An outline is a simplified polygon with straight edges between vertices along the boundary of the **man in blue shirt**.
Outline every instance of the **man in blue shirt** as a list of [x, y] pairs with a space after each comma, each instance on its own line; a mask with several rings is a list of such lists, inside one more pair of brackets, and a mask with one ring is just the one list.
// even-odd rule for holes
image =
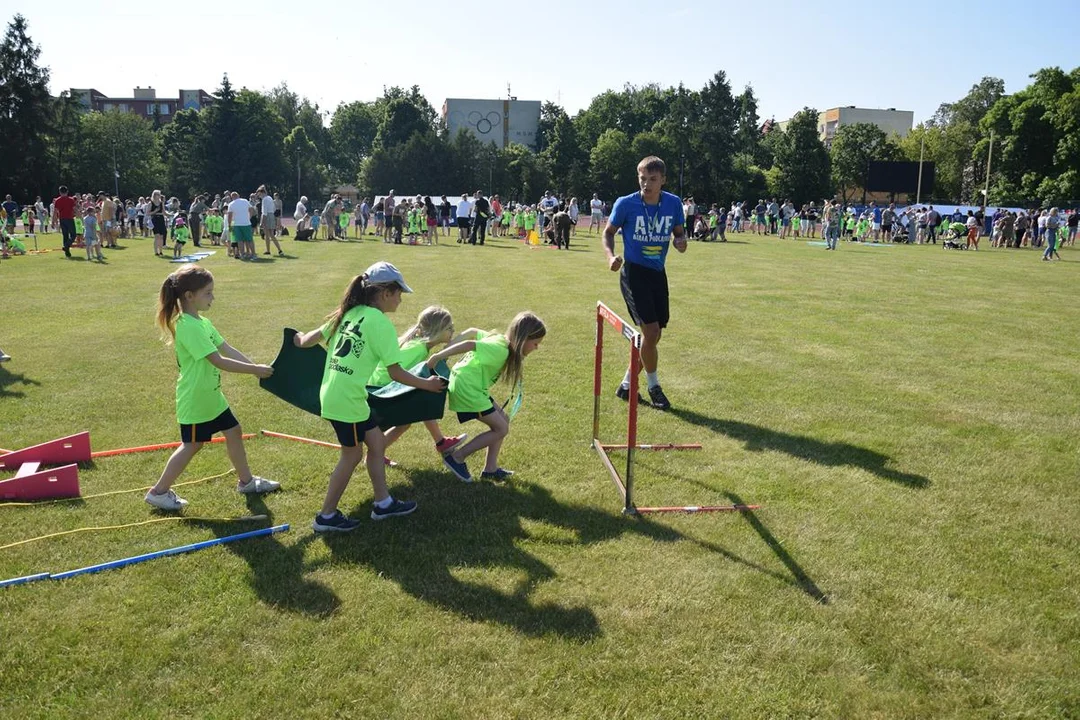
[[1, 204], [6, 213], [6, 222], [9, 232], [14, 233], [19, 210], [19, 206], [16, 202], [12, 200], [12, 196], [9, 193]]
[[[614, 204], [605, 230], [603, 247], [610, 271], [620, 272], [620, 288], [632, 320], [638, 325], [642, 335], [641, 360], [647, 375], [648, 390], [652, 407], [663, 410], [670, 410], [670, 403], [662, 391], [658, 378], [658, 342], [669, 319], [668, 284], [664, 265], [672, 235], [676, 251], [685, 252], [687, 245], [684, 229], [685, 220], [683, 207], [678, 197], [662, 190], [666, 174], [666, 166], [660, 158], [652, 156], [643, 159], [637, 166], [640, 191], [620, 198]], [[629, 400], [630, 372], [629, 368], [616, 394], [620, 399]], [[622, 231], [624, 259], [615, 254], [615, 234]]]

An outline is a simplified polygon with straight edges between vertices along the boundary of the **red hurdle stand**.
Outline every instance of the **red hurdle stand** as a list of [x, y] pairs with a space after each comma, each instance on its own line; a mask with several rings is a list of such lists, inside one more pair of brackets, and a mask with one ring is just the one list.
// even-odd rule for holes
[[[642, 336], [635, 328], [624, 321], [602, 302], [597, 302], [594, 374], [594, 408], [592, 444], [608, 471], [624, 502], [623, 513], [633, 515], [649, 513], [682, 512], [689, 513], [735, 511], [754, 509], [760, 507], [755, 505], [638, 507], [633, 503], [635, 453], [639, 450], [652, 451], [677, 450], [701, 450], [701, 444], [638, 444], [637, 439], [638, 379], [641, 368], [640, 351]], [[604, 330], [605, 324], [610, 324], [630, 342], [630, 379], [627, 439], [626, 444], [605, 444], [600, 441], [600, 407]], [[625, 480], [621, 478], [608, 453], [613, 450], [625, 450], [627, 454]]]
[[[28, 501], [80, 497], [77, 463], [91, 460], [89, 431], [80, 433], [8, 453], [0, 456], [0, 470], [17, 470], [17, 474], [11, 479], [0, 481], [0, 500], [23, 500]], [[61, 467], [50, 470], [41, 470], [41, 465], [65, 464]]]

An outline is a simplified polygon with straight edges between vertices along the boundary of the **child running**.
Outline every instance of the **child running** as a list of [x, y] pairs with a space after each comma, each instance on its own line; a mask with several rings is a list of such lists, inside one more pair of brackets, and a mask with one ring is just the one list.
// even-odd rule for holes
[[380, 362], [385, 366], [389, 377], [400, 383], [432, 392], [442, 392], [446, 382], [436, 375], [422, 380], [401, 368], [401, 354], [393, 325], [386, 314], [397, 310], [403, 294], [412, 292], [395, 266], [379, 261], [352, 279], [339, 306], [323, 326], [293, 337], [297, 347], [311, 347], [325, 339], [328, 349], [320, 393], [322, 416], [331, 422], [341, 446], [340, 458], [330, 476], [329, 485], [322, 509], [313, 522], [314, 532], [344, 532], [353, 530], [361, 523], [339, 512], [337, 505], [356, 467], [363, 458], [363, 443], [368, 447], [367, 468], [374, 491], [374, 506], [370, 518], [377, 520], [413, 513], [417, 502], [397, 500], [391, 496], [386, 486], [384, 461], [386, 440], [367, 402], [366, 382]]
[[480, 434], [462, 447], [458, 446], [444, 456], [444, 464], [462, 481], [471, 483], [472, 477], [464, 460], [473, 453], [487, 447], [485, 468], [481, 475], [482, 479], [504, 481], [514, 473], [498, 466], [498, 454], [509, 431], [509, 419], [503, 410], [495, 404], [489, 392], [500, 376], [513, 391], [520, 388], [523, 359], [536, 350], [546, 334], [546, 326], [533, 312], [520, 312], [512, 321], [505, 335], [476, 330], [474, 339], [456, 343], [433, 355], [427, 361], [429, 367], [434, 368], [440, 360], [463, 353], [467, 354], [452, 368], [449, 387], [449, 405], [462, 423], [476, 419], [488, 426], [488, 430]]
[[174, 259], [184, 256], [184, 246], [191, 237], [191, 233], [187, 226], [185, 219], [182, 217], [177, 217], [175, 221], [173, 234], [174, 246]]
[[[400, 349], [399, 364], [402, 368], [409, 369], [427, 360], [435, 346], [455, 343], [475, 335], [476, 330], [470, 328], [457, 337], [451, 338], [454, 328], [451, 313], [441, 306], [429, 306], [420, 313], [415, 324], [398, 339]], [[435, 450], [443, 455], [467, 438], [467, 434], [446, 438], [443, 434], [437, 421], [429, 420], [423, 423], [435, 443]], [[381, 361], [367, 382], [367, 386], [384, 387], [392, 381], [385, 364]], [[412, 425], [402, 425], [387, 429], [385, 447], [389, 447], [409, 429]], [[387, 459], [384, 464], [392, 467], [392, 462]]]
[[262, 378], [270, 377], [273, 367], [253, 363], [249, 358], [225, 342], [209, 320], [199, 313], [209, 310], [214, 300], [214, 278], [210, 272], [196, 265], [185, 265], [166, 278], [159, 292], [157, 323], [163, 332], [168, 332], [174, 345], [180, 372], [176, 387], [176, 406], [182, 444], [170, 457], [158, 481], [145, 496], [146, 503], [163, 510], [179, 511], [188, 503], [170, 488], [198, 451], [219, 431], [224, 435], [228, 454], [238, 477], [237, 490], [242, 494], [265, 493], [279, 489], [280, 483], [252, 475], [249, 469], [240, 426], [220, 388], [220, 370], [250, 374]]

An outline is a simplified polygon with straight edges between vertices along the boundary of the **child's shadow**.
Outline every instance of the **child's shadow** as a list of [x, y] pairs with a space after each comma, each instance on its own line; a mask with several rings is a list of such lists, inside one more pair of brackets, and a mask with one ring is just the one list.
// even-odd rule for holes
[[[457, 483], [440, 471], [424, 470], [409, 473], [410, 493], [425, 500], [416, 515], [383, 523], [376, 529], [325, 538], [334, 562], [350, 562], [365, 565], [419, 599], [477, 622], [498, 622], [529, 636], [557, 635], [575, 641], [589, 641], [602, 634], [598, 618], [588, 606], [564, 606], [552, 601], [534, 602], [533, 592], [557, 574], [550, 566], [526, 550], [527, 544], [544, 543], [579, 546], [615, 539], [625, 533], [636, 533], [658, 542], [691, 541], [734, 562], [796, 585], [788, 578], [717, 546], [700, 542], [643, 518], [617, 515], [589, 507], [558, 504], [549, 491], [539, 485], [517, 481], [502, 485]], [[502, 589], [473, 578], [477, 572], [504, 577], [508, 569], [518, 576], [510, 588]], [[523, 522], [544, 523], [540, 538], [533, 536]], [[366, 505], [356, 513], [364, 517], [370, 510]]]
[[9, 372], [4, 365], [0, 365], [0, 397], [24, 397], [25, 393], [16, 390], [10, 389], [10, 386], [17, 384], [25, 386], [41, 386], [40, 382], [26, 377], [24, 374], [18, 373], [19, 374]]
[[[306, 546], [315, 538], [309, 534], [290, 545], [283, 544], [275, 534], [264, 537], [224, 544], [223, 547], [245, 561], [250, 568], [253, 576], [251, 583], [260, 600], [276, 608], [319, 617], [330, 616], [340, 605], [341, 601], [331, 589], [320, 583], [305, 577], [304, 554]], [[204, 526], [219, 538], [246, 531], [235, 523], [216, 521], [192, 521], [192, 525]], [[266, 514], [270, 519], [271, 515], [261, 495], [247, 495], [247, 505], [252, 514]]]

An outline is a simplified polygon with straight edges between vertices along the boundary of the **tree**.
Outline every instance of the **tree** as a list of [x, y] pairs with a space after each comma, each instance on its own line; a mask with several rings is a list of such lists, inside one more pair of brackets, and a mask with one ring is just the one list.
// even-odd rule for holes
[[[870, 162], [876, 160], [898, 160], [901, 156], [900, 149], [892, 139], [887, 136], [885, 132], [875, 125], [868, 123], [857, 123], [849, 125], [842, 125], [837, 131], [830, 150], [832, 165], [832, 180], [846, 203], [858, 190], [863, 189], [864, 200]], [[816, 134], [816, 115], [814, 121], [814, 129]]]
[[536, 154], [523, 145], [513, 143], [499, 153], [501, 157], [509, 183], [506, 193], [509, 198], [515, 198], [522, 202], [531, 203], [536, 202], [550, 183], [550, 179]]
[[72, 160], [79, 142], [80, 120], [83, 110], [82, 106], [78, 99], [71, 96], [68, 91], [63, 91], [52, 104], [52, 118], [49, 124], [51, 131], [48, 139], [50, 151], [53, 156], [50, 160], [50, 180], [47, 184], [50, 190], [66, 182], [70, 176]]
[[816, 109], [805, 108], [793, 116], [785, 131], [773, 130], [782, 133], [776, 145], [775, 167], [779, 170], [774, 179], [774, 193], [789, 199], [798, 205], [813, 200], [818, 200], [831, 195], [830, 180], [830, 157], [819, 137], [817, 123], [819, 114]]
[[161, 144], [165, 175], [165, 193], [183, 198], [188, 198], [201, 191], [206, 189], [205, 166], [201, 153], [206, 141], [206, 130], [200, 110], [188, 109], [176, 113], [172, 122], [158, 133]]
[[764, 161], [761, 146], [761, 128], [757, 101], [751, 86], [747, 85], [742, 93], [734, 99], [737, 110], [737, 115], [735, 133], [735, 151], [743, 153], [752, 158], [756, 164], [761, 165]]
[[[161, 160], [161, 145], [150, 120], [133, 113], [111, 111], [106, 113], [92, 112], [83, 114], [80, 119], [79, 148], [71, 163], [72, 176], [68, 183], [74, 190], [114, 192], [114, 182], [118, 185], [121, 198], [149, 194], [154, 188], [160, 188], [164, 170]], [[114, 158], [119, 178], [114, 178]]]
[[9, 24], [0, 48], [0, 134], [4, 147], [4, 161], [0, 168], [0, 194], [10, 192], [23, 202], [44, 191], [48, 174], [46, 142], [53, 117], [53, 101], [48, 91], [49, 71], [36, 65], [41, 51], [31, 40], [27, 32], [27, 22], [21, 14], [17, 14]]
[[698, 104], [692, 127], [693, 154], [700, 164], [700, 169], [695, 175], [695, 190], [706, 197], [719, 198], [728, 196], [733, 191], [732, 172], [736, 143], [736, 132], [738, 120], [738, 111], [726, 74], [718, 70], [698, 94]]
[[609, 129], [600, 136], [590, 154], [590, 171], [594, 189], [603, 197], [616, 197], [632, 192], [636, 185], [636, 165], [639, 159], [633, 156], [629, 138], [622, 130]]
[[213, 191], [235, 190], [240, 193], [244, 188], [237, 184], [236, 170], [238, 161], [237, 142], [241, 129], [237, 105], [237, 96], [226, 73], [216, 94], [216, 102], [205, 110], [203, 119], [205, 126], [204, 144], [200, 154], [203, 164], [205, 181]]
[[284, 187], [289, 187], [289, 196], [295, 190], [297, 199], [302, 196], [319, 197], [328, 184], [325, 166], [320, 163], [320, 153], [315, 143], [311, 141], [303, 125], [295, 125], [284, 140], [284, 157], [290, 165], [290, 183]]
[[408, 141], [414, 133], [432, 130], [431, 125], [427, 123], [421, 110], [412, 102], [405, 98], [395, 98], [386, 103], [384, 115], [380, 122], [374, 141], [374, 146], [383, 149], [391, 149]]
[[549, 101], [544, 101], [541, 106], [540, 117], [536, 137], [536, 151], [540, 153], [545, 151], [554, 138], [554, 130], [557, 119], [561, 116], [566, 116], [565, 110], [559, 105]]
[[979, 126], [984, 116], [1004, 94], [1004, 82], [998, 78], [984, 77], [980, 82], [974, 85], [965, 97], [954, 103], [943, 103], [926, 125], [942, 129], [943, 136], [941, 145], [935, 158], [938, 190], [936, 194], [954, 201], [975, 200], [983, 186], [985, 169], [985, 152], [980, 161], [975, 158], [976, 145], [984, 138]]
[[552, 130], [550, 143], [542, 155], [550, 171], [552, 182], [558, 192], [580, 197], [586, 192], [586, 176], [589, 158], [587, 153], [580, 144], [574, 124], [564, 111], [556, 119]]
[[377, 112], [374, 103], [356, 102], [339, 105], [332, 117], [329, 130], [331, 149], [329, 157], [331, 167], [339, 178], [353, 178], [359, 170], [363, 160], [371, 154], [379, 124]]

